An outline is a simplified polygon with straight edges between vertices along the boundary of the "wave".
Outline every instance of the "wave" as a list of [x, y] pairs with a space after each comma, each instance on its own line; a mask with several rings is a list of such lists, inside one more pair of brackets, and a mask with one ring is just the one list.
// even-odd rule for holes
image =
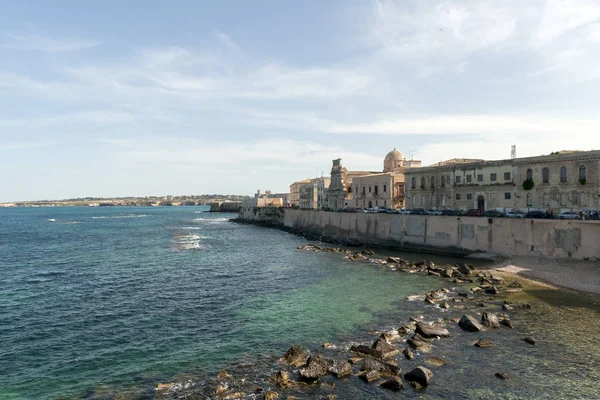
[[125, 215], [105, 216], [93, 216], [90, 218], [95, 219], [112, 219], [131, 218], [137, 218], [148, 217], [151, 215], [143, 214], [125, 214]]
[[187, 250], [204, 249], [205, 247], [201, 242], [201, 240], [210, 238], [207, 236], [199, 235], [188, 233], [190, 234], [178, 235], [174, 236], [175, 246], [176, 250]]
[[52, 222], [56, 222], [56, 219], [52, 218], [51, 218], [46, 221]]
[[196, 218], [192, 221], [207, 223], [217, 223], [226, 222], [230, 220], [227, 218]]

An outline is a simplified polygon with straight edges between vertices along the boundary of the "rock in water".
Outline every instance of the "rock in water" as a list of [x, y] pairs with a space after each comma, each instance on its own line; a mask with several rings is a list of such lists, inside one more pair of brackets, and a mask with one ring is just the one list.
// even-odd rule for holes
[[527, 337], [523, 339], [526, 343], [533, 345], [536, 345], [536, 341], [532, 338], [531, 337]]
[[418, 334], [414, 334], [411, 338], [407, 340], [407, 342], [412, 348], [422, 352], [427, 353], [431, 351], [432, 347], [432, 345], [428, 342], [421, 336]]
[[270, 381], [275, 384], [276, 384], [283, 389], [285, 389], [294, 386], [296, 383], [296, 381], [290, 380], [289, 377], [288, 373], [285, 371], [279, 371], [271, 377]]
[[385, 332], [380, 335], [380, 337], [390, 343], [391, 343], [400, 339], [400, 336], [397, 331], [391, 330], [392, 331]]
[[348, 375], [352, 372], [352, 366], [349, 362], [345, 361], [337, 360], [339, 361], [335, 361], [328, 367], [328, 372], [337, 377], [342, 377]]
[[267, 400], [278, 400], [279, 398], [279, 394], [275, 392], [271, 391], [267, 391], [265, 394], [264, 399]]
[[498, 372], [494, 375], [498, 378], [505, 380], [509, 379], [508, 375], [502, 372]]
[[416, 332], [426, 338], [445, 337], [449, 337], [450, 333], [447, 329], [441, 326], [437, 325], [431, 325], [424, 323], [419, 322], [417, 325]]
[[439, 357], [428, 357], [425, 361], [426, 364], [436, 367], [439, 367], [447, 364], [447, 360], [443, 358]]
[[485, 290], [486, 295], [487, 294], [490, 294], [495, 295], [500, 294], [500, 291], [497, 286], [493, 286]]
[[497, 315], [492, 313], [483, 313], [482, 316], [481, 320], [483, 324], [487, 327], [495, 329], [499, 328], [500, 326], [499, 320]]
[[491, 340], [487, 339], [479, 339], [475, 344], [476, 347], [481, 348], [485, 348], [494, 347], [495, 345]]
[[381, 378], [381, 376], [379, 372], [377, 371], [370, 371], [361, 375], [361, 378], [367, 382], [370, 383], [374, 382]]
[[413, 352], [408, 348], [405, 348], [402, 352], [406, 359], [410, 360], [414, 358], [415, 356]]
[[383, 359], [387, 359], [399, 354], [399, 350], [382, 338], [380, 338], [374, 343], [372, 347], [377, 353], [376, 357]]
[[311, 356], [308, 360], [305, 368], [301, 368], [298, 372], [300, 380], [304, 382], [311, 383], [315, 382], [320, 377], [327, 373], [328, 365], [329, 363], [325, 360], [319, 357], [313, 357]]
[[306, 351], [298, 346], [293, 345], [285, 354], [281, 359], [281, 361], [289, 365], [296, 367], [301, 367], [305, 365], [307, 361], [308, 355]]
[[473, 317], [468, 315], [463, 315], [458, 324], [461, 328], [465, 330], [474, 332], [478, 332], [483, 330], [483, 326]]
[[405, 378], [410, 382], [415, 382], [424, 387], [428, 386], [430, 381], [433, 376], [432, 371], [422, 366], [420, 366], [405, 374]]
[[384, 375], [391, 376], [400, 376], [402, 371], [401, 372], [401, 368], [395, 365], [381, 361], [371, 358], [367, 358], [363, 363], [361, 367], [361, 371], [368, 372], [373, 371], [377, 371]]
[[405, 388], [404, 387], [404, 386], [401, 379], [398, 377], [392, 377], [386, 381], [381, 384], [380, 387], [393, 391], [399, 391]]

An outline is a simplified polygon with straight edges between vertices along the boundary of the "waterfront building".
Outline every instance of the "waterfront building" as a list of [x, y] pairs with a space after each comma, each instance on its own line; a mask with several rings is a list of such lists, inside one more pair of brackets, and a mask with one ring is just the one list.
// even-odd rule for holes
[[299, 206], [300, 204], [300, 187], [305, 184], [310, 183], [310, 179], [303, 179], [305, 180], [298, 181], [291, 184], [290, 186], [289, 201], [290, 205], [295, 206]]
[[493, 209], [504, 211], [516, 209], [524, 211], [531, 210], [551, 210], [556, 214], [564, 211], [597, 210], [599, 197], [600, 151], [562, 151], [542, 156], [489, 161], [468, 159], [453, 159], [423, 168], [406, 170], [405, 175], [405, 191], [407, 195], [407, 208], [466, 209], [488, 210]]
[[309, 182], [300, 186], [300, 196], [299, 207], [305, 209], [324, 209], [328, 207], [327, 195], [327, 191], [330, 185], [330, 178], [326, 177], [322, 177], [318, 178], [310, 179]]
[[328, 203], [327, 208], [334, 210], [344, 207], [344, 203], [347, 193], [347, 189], [345, 185], [345, 182], [347, 178], [347, 170], [341, 166], [341, 159], [334, 159], [332, 164], [330, 183], [327, 194], [327, 199]]

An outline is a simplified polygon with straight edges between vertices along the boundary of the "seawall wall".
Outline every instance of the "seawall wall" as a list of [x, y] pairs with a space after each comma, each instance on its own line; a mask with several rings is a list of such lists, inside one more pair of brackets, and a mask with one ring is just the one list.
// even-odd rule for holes
[[250, 222], [280, 227], [300, 233], [323, 237], [324, 240], [343, 242], [355, 241], [370, 245], [395, 247], [406, 250], [466, 255], [478, 252], [484, 252], [507, 256], [517, 255], [580, 259], [600, 259], [600, 223], [594, 221], [525, 219], [407, 215], [389, 214], [346, 213], [277, 208], [259, 208], [255, 209], [243, 209], [240, 213], [240, 219]]

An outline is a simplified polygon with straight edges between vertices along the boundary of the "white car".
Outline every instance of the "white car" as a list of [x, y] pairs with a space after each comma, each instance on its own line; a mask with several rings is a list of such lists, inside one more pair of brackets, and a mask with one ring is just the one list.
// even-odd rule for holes
[[511, 218], [525, 218], [525, 213], [521, 211], [517, 210], [511, 210], [506, 213], [506, 217]]
[[565, 212], [558, 214], [558, 218], [561, 219], [577, 220], [581, 219], [579, 212], [573, 211], [568, 211], [570, 212]]

